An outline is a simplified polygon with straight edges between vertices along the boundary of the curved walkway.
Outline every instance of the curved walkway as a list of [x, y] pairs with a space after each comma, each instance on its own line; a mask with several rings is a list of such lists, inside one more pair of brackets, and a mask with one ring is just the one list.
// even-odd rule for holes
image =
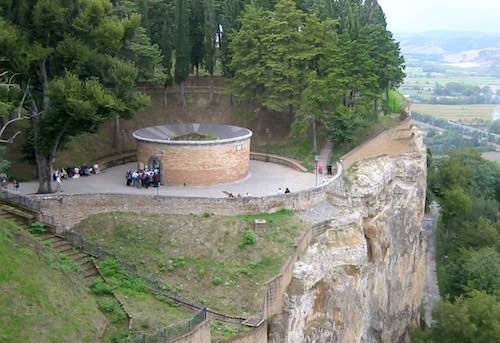
[[[257, 161], [251, 161], [250, 173], [248, 177], [235, 183], [200, 187], [180, 186], [161, 186], [158, 194], [166, 196], [201, 197], [226, 198], [224, 191], [233, 193], [235, 195], [248, 193], [252, 196], [257, 197], [282, 194], [287, 186], [293, 193], [315, 187], [315, 174], [301, 172], [273, 163]], [[98, 194], [102, 193], [156, 195], [159, 191], [153, 187], [147, 189], [141, 188], [127, 187], [125, 183], [125, 176], [128, 169], [136, 168], [135, 162], [106, 169], [102, 174], [75, 179], [63, 180], [63, 192], [57, 194]], [[36, 192], [38, 186], [37, 182], [27, 182], [20, 185], [20, 193], [25, 194], [31, 194]]]

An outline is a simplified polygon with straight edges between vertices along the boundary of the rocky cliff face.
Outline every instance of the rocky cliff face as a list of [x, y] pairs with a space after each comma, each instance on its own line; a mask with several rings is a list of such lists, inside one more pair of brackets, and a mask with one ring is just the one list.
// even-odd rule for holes
[[271, 325], [270, 341], [295, 343], [304, 342], [407, 342], [409, 327], [419, 321], [425, 274], [425, 243], [422, 231], [426, 184], [426, 150], [421, 146], [413, 152], [393, 157], [384, 156], [360, 162], [345, 175], [345, 189], [348, 196], [347, 204], [338, 208], [326, 231], [315, 238], [306, 253], [295, 265], [292, 282], [285, 295], [286, 307], [283, 316]]

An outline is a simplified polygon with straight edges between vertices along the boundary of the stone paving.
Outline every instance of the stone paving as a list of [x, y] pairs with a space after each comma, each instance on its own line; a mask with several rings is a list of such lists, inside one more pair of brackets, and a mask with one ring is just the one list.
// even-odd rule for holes
[[[234, 183], [201, 187], [177, 186], [162, 186], [159, 191], [159, 195], [194, 197], [202, 197], [223, 198], [228, 196], [223, 191], [231, 192], [235, 195], [239, 194], [243, 195], [248, 192], [252, 196], [263, 196], [284, 193], [286, 187], [295, 192], [315, 187], [315, 175], [311, 173], [304, 173], [276, 164], [257, 161], [251, 161], [250, 174], [243, 180]], [[125, 176], [128, 169], [136, 168], [136, 162], [107, 169], [102, 174], [62, 181], [63, 191], [57, 194], [85, 194], [94, 193], [143, 194], [156, 195], [158, 191], [154, 186], [147, 189], [141, 188], [127, 187]], [[30, 194], [35, 193], [38, 187], [37, 182], [20, 183], [20, 194]]]

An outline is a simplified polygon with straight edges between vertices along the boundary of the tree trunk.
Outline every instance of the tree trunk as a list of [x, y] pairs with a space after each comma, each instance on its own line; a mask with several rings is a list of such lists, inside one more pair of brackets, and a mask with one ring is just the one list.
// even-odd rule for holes
[[185, 96], [184, 87], [184, 82], [181, 82], [180, 86], [181, 88], [181, 96], [182, 106], [184, 111], [187, 110], [187, 104]]
[[317, 134], [316, 125], [316, 121], [313, 117], [312, 122], [313, 136], [314, 152], [316, 156], [318, 152], [317, 145]]
[[164, 107], [168, 107], [168, 90], [167, 92], [168, 87], [165, 86], [164, 89]]
[[[39, 188], [37, 193], [44, 194], [52, 193], [52, 166], [54, 153], [52, 156], [47, 156], [40, 151], [39, 143], [41, 134], [41, 120], [42, 113], [46, 113], [48, 111], [50, 102], [49, 93], [49, 84], [46, 66], [46, 60], [40, 61], [39, 70], [39, 76], [42, 82], [42, 111], [40, 111], [34, 99], [32, 99], [32, 108], [33, 114], [32, 119], [34, 139], [34, 147], [37, 166], [37, 171], [39, 183]], [[57, 142], [56, 148], [59, 143]]]
[[37, 152], [36, 153], [37, 169], [39, 184], [39, 188], [37, 192], [39, 194], [46, 194], [53, 193], [52, 186], [52, 158], [49, 158]]
[[113, 133], [112, 142], [112, 148], [114, 152], [117, 152], [119, 147], [120, 126], [120, 117], [118, 116], [117, 115], [114, 119]]
[[214, 103], [214, 92], [213, 79], [213, 75], [210, 80], [210, 84], [209, 89], [210, 87], [210, 93], [209, 97], [210, 105], [213, 105]]

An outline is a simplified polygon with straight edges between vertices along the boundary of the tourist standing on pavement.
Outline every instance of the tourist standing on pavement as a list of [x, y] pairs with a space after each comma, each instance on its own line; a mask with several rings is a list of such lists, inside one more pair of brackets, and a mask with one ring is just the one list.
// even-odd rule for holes
[[54, 191], [59, 192], [63, 192], [62, 185], [61, 175], [59, 173], [56, 177], [55, 184], [56, 182], [56, 190]]

